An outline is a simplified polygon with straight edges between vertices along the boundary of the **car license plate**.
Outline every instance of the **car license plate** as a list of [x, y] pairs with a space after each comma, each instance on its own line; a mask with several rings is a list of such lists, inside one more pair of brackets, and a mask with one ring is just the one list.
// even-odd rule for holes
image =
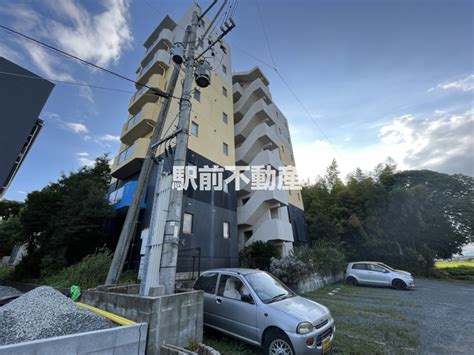
[[330, 353], [332, 349], [332, 342], [330, 338], [331, 337], [327, 337], [327, 338], [323, 340], [322, 349], [323, 347], [323, 354]]

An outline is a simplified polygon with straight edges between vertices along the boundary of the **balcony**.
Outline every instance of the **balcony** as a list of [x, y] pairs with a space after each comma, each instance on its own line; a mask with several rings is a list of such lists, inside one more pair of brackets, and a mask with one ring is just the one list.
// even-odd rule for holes
[[[130, 101], [129, 106], [129, 113], [132, 115], [136, 115], [142, 108], [146, 103], [155, 102], [158, 100], [159, 96], [152, 90], [148, 88], [143, 86], [133, 95]], [[159, 89], [165, 92], [165, 84], [166, 82], [163, 76], [158, 74], [153, 74], [147, 82], [146, 85], [149, 87]]]
[[[116, 190], [111, 192], [108, 198], [110, 203], [114, 209], [119, 210], [129, 207], [131, 205], [136, 188], [137, 184], [137, 180], [133, 180], [127, 182], [122, 186]], [[146, 206], [145, 200], [145, 196], [144, 196], [141, 203], [140, 208], [144, 209]]]
[[243, 89], [241, 84], [237, 82], [233, 84], [233, 101], [236, 102], [238, 101], [243, 94]]
[[246, 245], [249, 245], [256, 241], [278, 241], [293, 242], [294, 240], [292, 228], [291, 224], [287, 221], [280, 219], [270, 219], [265, 221], [256, 228], [253, 232], [252, 236], [246, 243]]
[[142, 65], [146, 65], [151, 59], [156, 52], [156, 51], [160, 49], [168, 51], [173, 43], [173, 39], [174, 35], [172, 30], [165, 28], [160, 32], [158, 37], [155, 40], [146, 50], [145, 55], [141, 63]]
[[249, 84], [243, 91], [242, 95], [238, 101], [234, 102], [234, 122], [237, 124], [249, 109], [252, 104], [256, 101], [260, 99], [264, 99], [267, 104], [271, 104], [271, 95], [268, 88], [262, 80], [259, 78]]
[[272, 104], [268, 105], [262, 98], [251, 105], [248, 111], [247, 111], [239, 122], [235, 124], [234, 135], [235, 133], [235, 142], [237, 145], [243, 142], [251, 133], [260, 123], [265, 122], [269, 126], [273, 126], [275, 123], [275, 115], [274, 108]]
[[287, 191], [275, 189], [276, 190], [264, 190], [254, 191], [249, 200], [244, 205], [237, 208], [237, 222], [239, 226], [251, 226], [255, 224], [262, 215], [264, 213], [273, 205], [278, 204], [282, 206], [288, 204], [288, 195]]
[[[137, 82], [141, 84], [145, 84], [150, 78], [154, 74], [158, 74], [163, 75], [168, 68], [169, 68], [171, 55], [169, 51], [163, 49], [159, 49], [154, 56], [138, 73], [137, 78]], [[141, 85], [136, 84], [137, 90]]]
[[266, 123], [262, 123], [256, 127], [248, 137], [244, 140], [240, 146], [236, 147], [236, 152], [235, 154], [237, 165], [246, 165], [250, 164], [257, 154], [263, 150], [272, 150], [278, 148], [278, 143], [279, 141], [274, 127], [269, 127]]
[[144, 158], [149, 145], [150, 139], [148, 138], [138, 138], [134, 144], [126, 148], [120, 152], [118, 156], [115, 157], [114, 162], [111, 168], [111, 175], [118, 179], [125, 179], [133, 175], [139, 171], [141, 167]]
[[121, 136], [121, 142], [127, 145], [132, 145], [135, 140], [144, 136], [153, 130], [154, 125], [155, 126], [156, 122], [153, 117], [153, 111], [154, 103], [148, 103], [143, 106], [142, 110], [133, 116], [128, 119], [123, 126]]

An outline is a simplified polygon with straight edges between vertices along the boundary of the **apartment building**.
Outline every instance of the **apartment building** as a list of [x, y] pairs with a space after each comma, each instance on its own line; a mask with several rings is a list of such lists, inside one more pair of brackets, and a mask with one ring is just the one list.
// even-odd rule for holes
[[[235, 156], [237, 165], [243, 165], [256, 166], [269, 165], [276, 170], [283, 166], [295, 166], [295, 162], [288, 125], [287, 119], [273, 102], [269, 88], [269, 82], [258, 66], [248, 71], [233, 74], [234, 124], [234, 131], [236, 150]], [[286, 255], [292, 248], [294, 244], [306, 243], [303, 206], [300, 190], [253, 190], [249, 186], [237, 192], [237, 213], [239, 249], [258, 240], [271, 242], [280, 248], [282, 254]]]
[[[246, 144], [253, 139], [260, 142], [264, 140], [265, 134], [256, 119], [248, 118], [256, 108], [251, 102], [253, 98], [252, 85], [246, 85], [254, 78], [260, 78], [271, 102], [267, 80], [258, 68], [246, 73], [232, 75], [231, 48], [228, 43], [222, 41], [206, 59], [212, 67], [211, 85], [206, 88], [194, 87], [187, 156], [187, 165], [225, 167], [251, 163], [276, 164], [293, 162], [286, 119], [270, 101], [264, 103], [272, 109], [271, 118], [276, 124], [270, 125], [273, 148]], [[302, 205], [295, 193], [294, 202], [287, 191], [278, 191], [272, 198], [247, 191], [250, 197], [247, 204], [243, 205], [247, 195], [243, 191], [236, 192], [233, 182], [221, 190], [202, 191], [189, 188], [184, 192], [183, 218], [178, 257], [178, 272], [195, 270], [199, 261], [201, 270], [217, 267], [229, 267], [238, 266], [239, 249], [255, 240], [270, 240], [282, 247], [282, 253], [291, 249], [291, 243], [295, 240], [293, 230], [300, 228], [304, 240], [304, 226], [296, 228], [291, 225], [290, 204], [297, 211], [302, 211]], [[163, 101], [145, 87], [136, 86], [137, 91], [130, 99], [127, 117], [122, 127], [120, 148], [111, 168], [114, 180], [110, 190], [109, 199], [118, 212], [117, 217], [108, 226], [112, 246], [116, 242], [135, 189], [139, 172]], [[177, 22], [167, 15], [144, 42], [144, 53], [136, 72], [138, 82], [165, 91], [174, 66], [171, 56], [170, 49], [173, 43], [182, 41], [186, 26], [190, 23], [195, 4]], [[156, 189], [155, 182], [158, 169], [155, 165], [142, 206], [137, 230], [129, 260], [129, 267], [137, 267], [144, 249], [140, 247], [141, 239], [150, 226], [151, 202]], [[178, 115], [179, 101], [173, 98], [163, 129], [162, 138], [175, 130]], [[169, 172], [171, 168], [170, 148], [175, 145], [172, 140], [169, 145], [161, 145], [156, 154], [164, 163], [163, 170]], [[181, 97], [183, 74], [179, 79], [174, 96]], [[206, 17], [197, 34], [200, 39], [209, 23]], [[250, 213], [255, 213], [249, 208], [259, 202], [263, 201], [256, 209], [258, 213], [252, 217], [245, 217]], [[209, 38], [216, 38], [219, 32], [211, 30]], [[197, 52], [208, 46], [206, 38]], [[233, 172], [225, 170], [224, 178], [231, 176]], [[241, 86], [242, 98], [235, 88]], [[243, 122], [251, 122], [243, 128]], [[259, 129], [254, 130], [252, 124]]]

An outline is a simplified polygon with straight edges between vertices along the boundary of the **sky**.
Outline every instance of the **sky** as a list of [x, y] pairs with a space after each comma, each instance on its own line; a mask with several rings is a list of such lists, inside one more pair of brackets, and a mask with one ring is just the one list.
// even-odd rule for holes
[[[396, 161], [399, 169], [428, 169], [450, 174], [461, 173], [474, 176], [474, 67], [473, 0], [331, 0], [305, 1], [259, 0], [260, 16], [255, 0], [240, 0], [235, 15], [236, 28], [226, 37], [232, 48], [233, 71], [243, 71], [259, 65], [268, 77], [274, 101], [288, 119], [300, 180], [313, 180], [323, 173], [333, 158], [337, 160], [343, 177], [358, 167], [368, 172], [389, 156]], [[127, 105], [134, 89], [133, 84], [65, 58], [0, 30], [0, 55], [48, 79], [77, 82], [112, 88], [116, 91], [57, 84], [40, 116], [46, 123], [5, 197], [22, 201], [28, 192], [41, 188], [65, 173], [93, 163], [94, 158], [107, 152], [113, 157], [118, 151], [120, 131], [127, 116]], [[183, 0], [102, 0], [61, 0], [12, 1], [0, 0], [0, 23], [132, 78], [144, 51], [142, 44], [166, 13], [176, 20], [193, 1]], [[212, 1], [199, 0], [203, 8]]]

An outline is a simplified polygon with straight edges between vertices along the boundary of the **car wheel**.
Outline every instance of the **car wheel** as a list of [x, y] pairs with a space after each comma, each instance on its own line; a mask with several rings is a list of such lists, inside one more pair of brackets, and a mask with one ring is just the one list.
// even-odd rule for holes
[[264, 347], [265, 355], [295, 355], [293, 347], [290, 340], [284, 332], [277, 330], [271, 330], [268, 335], [265, 336], [265, 340]]
[[358, 284], [358, 280], [353, 277], [348, 277], [346, 280], [346, 282], [347, 284], [353, 286], [357, 286]]
[[407, 286], [405, 282], [401, 280], [397, 279], [392, 282], [392, 286], [396, 289], [402, 290], [406, 289]]

